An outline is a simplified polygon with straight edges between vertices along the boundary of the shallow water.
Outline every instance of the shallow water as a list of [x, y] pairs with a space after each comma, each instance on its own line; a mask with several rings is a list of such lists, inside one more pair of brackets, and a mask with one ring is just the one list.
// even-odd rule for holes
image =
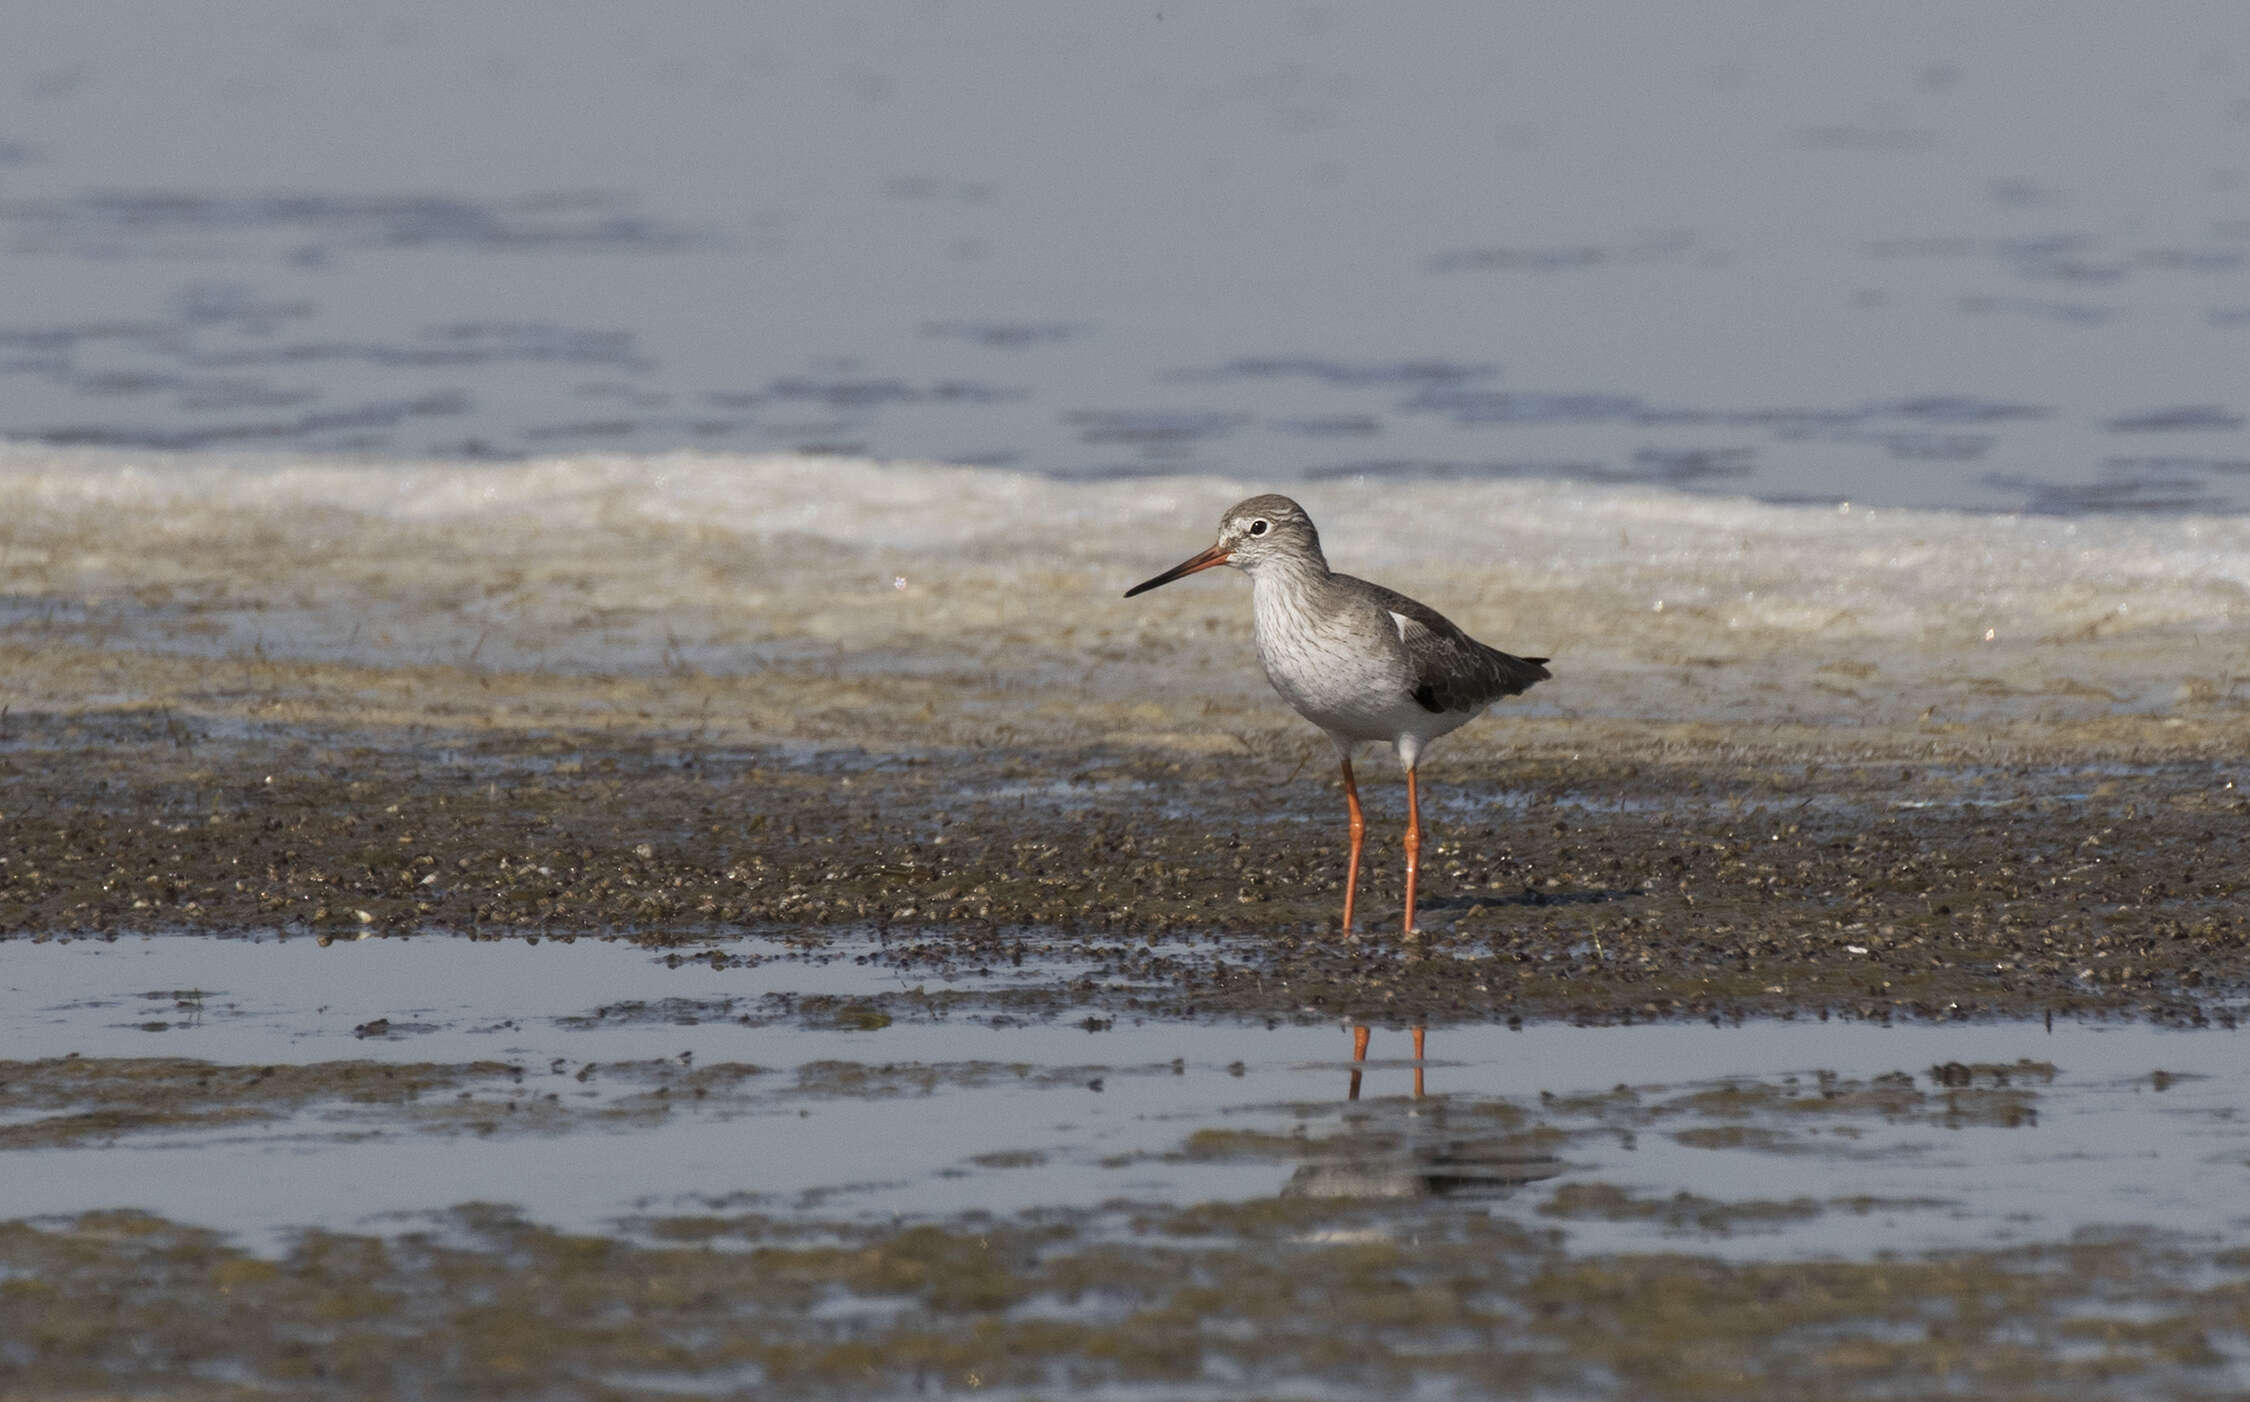
[[939, 460], [1085, 478], [1216, 472], [1272, 483], [1573, 479], [1755, 497], [2087, 514], [2241, 510], [2250, 468], [2239, 366], [2250, 321], [2250, 200], [2238, 149], [2245, 117], [2226, 7], [2044, 6], [2035, 14], [1928, 4], [1790, 14], [1757, 4], [1418, 8], [1413, 18], [1274, 2], [1157, 13], [1143, 6], [823, 8], [672, 5], [661, 18], [374, 1], [318, 18], [266, 0], [196, 9], [25, 7], [0, 33], [0, 257], [13, 274], [0, 320], [0, 433], [50, 444], [467, 457], [697, 447]]
[[[1485, 1209], [1537, 1228], [1560, 1227], [1573, 1253], [1692, 1248], [1755, 1261], [2059, 1242], [2098, 1227], [2222, 1239], [2243, 1226], [2237, 1203], [2250, 1126], [2240, 1115], [2240, 1036], [2079, 1022], [1882, 1026], [1807, 1018], [1733, 1025], [1436, 1027], [1418, 1064], [1403, 1029], [1377, 1028], [1364, 1066], [1337, 1025], [1032, 1020], [961, 1005], [952, 1014], [857, 1026], [771, 997], [897, 992], [906, 981], [847, 939], [790, 950], [731, 941], [725, 951], [765, 956], [725, 967], [614, 941], [481, 941], [428, 937], [338, 941], [167, 937], [9, 943], [0, 1000], [16, 1074], [45, 1058], [193, 1058], [232, 1067], [357, 1062], [486, 1066], [422, 1109], [316, 1097], [254, 1122], [146, 1127], [9, 1150], [0, 1220], [129, 1207], [275, 1244], [302, 1228], [402, 1231], [462, 1202], [506, 1204], [564, 1230], [608, 1232], [634, 1216], [726, 1208], [828, 1221], [941, 1220], [962, 1212], [1090, 1211], [1112, 1202], [1244, 1202], [1294, 1192], [1439, 1199], [1481, 1182]], [[1082, 969], [1032, 964], [912, 982], [967, 994], [1079, 977]], [[704, 1091], [650, 1099], [656, 1062], [721, 1077]], [[16, 1104], [0, 1134], [89, 1106]]]

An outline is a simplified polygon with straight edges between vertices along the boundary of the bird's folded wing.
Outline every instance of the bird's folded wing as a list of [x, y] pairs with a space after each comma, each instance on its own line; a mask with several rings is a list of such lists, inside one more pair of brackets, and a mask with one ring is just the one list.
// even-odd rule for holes
[[[1538, 659], [1519, 658], [1479, 643], [1436, 612], [1402, 598], [1385, 602], [1397, 627], [1414, 673], [1413, 697], [1424, 709], [1434, 713], [1477, 710], [1507, 696], [1517, 695], [1550, 675]], [[1399, 602], [1412, 605], [1413, 612], [1400, 611]]]

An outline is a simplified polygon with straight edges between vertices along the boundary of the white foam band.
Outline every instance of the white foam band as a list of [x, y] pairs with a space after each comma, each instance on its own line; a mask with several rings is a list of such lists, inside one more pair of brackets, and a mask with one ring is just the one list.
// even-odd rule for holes
[[0, 518], [8, 522], [4, 576], [15, 621], [58, 602], [102, 616], [115, 636], [143, 645], [360, 657], [379, 623], [392, 656], [444, 657], [484, 642], [481, 664], [633, 668], [684, 654], [712, 669], [757, 665], [800, 645], [845, 652], [983, 656], [1121, 649], [1156, 661], [1167, 648], [1246, 668], [1247, 599], [1216, 574], [1125, 603], [1122, 588], [1206, 544], [1219, 512], [1244, 494], [1280, 485], [1313, 513], [1333, 565], [1420, 596], [1498, 647], [1558, 658], [1557, 677], [1525, 706], [1676, 707], [1686, 714], [1757, 703], [1726, 670], [1766, 668], [1770, 685], [1820, 686], [1892, 707], [1902, 689], [1957, 685], [1987, 671], [1986, 701], [2009, 691], [2144, 708], [2233, 690], [2223, 641], [2250, 584], [2250, 523], [2236, 518], [2052, 518], [1761, 504], [1652, 490], [1534, 482], [1274, 482], [1204, 477], [1077, 483], [980, 468], [785, 456], [583, 456], [498, 465], [63, 451], [0, 446]]

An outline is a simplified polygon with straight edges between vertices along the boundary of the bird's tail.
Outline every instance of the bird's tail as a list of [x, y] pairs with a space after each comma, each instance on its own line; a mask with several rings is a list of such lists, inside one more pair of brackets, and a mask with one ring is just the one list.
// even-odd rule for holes
[[1540, 657], [1519, 657], [1487, 647], [1486, 651], [1498, 666], [1504, 679], [1505, 695], [1518, 695], [1539, 681], [1550, 679], [1552, 674], [1543, 665], [1551, 659]]

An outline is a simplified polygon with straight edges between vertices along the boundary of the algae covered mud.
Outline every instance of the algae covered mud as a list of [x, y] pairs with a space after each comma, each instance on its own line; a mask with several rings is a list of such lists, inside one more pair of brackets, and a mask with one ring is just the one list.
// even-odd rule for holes
[[[461, 467], [11, 451], [0, 479], [0, 931], [1, 1378], [18, 1391], [633, 1396], [1004, 1390], [1013, 1394], [1610, 1396], [2223, 1395], [2246, 1384], [2237, 1022], [2245, 1001], [2242, 602], [2250, 527], [2232, 518], [2068, 521], [1741, 504], [1531, 483], [1298, 487], [1338, 564], [1429, 599], [1495, 644], [1555, 656], [1556, 682], [1450, 739], [1426, 763], [1425, 933], [1396, 938], [1396, 863], [1371, 860], [1361, 942], [1336, 938], [1343, 823], [1325, 748], [1256, 675], [1240, 581], [1217, 577], [1126, 604], [1118, 591], [1193, 547], [1250, 483], [1197, 477], [1089, 484], [904, 464], [686, 456]], [[1373, 849], [1394, 850], [1398, 793], [1370, 776]], [[1372, 1060], [1349, 1062], [1351, 1024], [1375, 1028]]]

